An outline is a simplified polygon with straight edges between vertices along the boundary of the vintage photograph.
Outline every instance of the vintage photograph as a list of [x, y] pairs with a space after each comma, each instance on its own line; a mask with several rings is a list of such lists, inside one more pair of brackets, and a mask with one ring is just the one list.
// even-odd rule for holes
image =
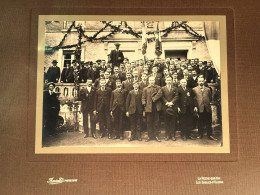
[[102, 20], [43, 20], [43, 28], [39, 28], [41, 49], [38, 51], [43, 53], [41, 61], [38, 61], [38, 71], [37, 98], [38, 105], [37, 110], [37, 120], [41, 121], [41, 127], [36, 127], [36, 134], [41, 148], [49, 148], [86, 147], [91, 154], [91, 148], [121, 147], [126, 148], [168, 148], [170, 152], [176, 152], [175, 148], [193, 148], [195, 152], [200, 153], [200, 148], [223, 148], [224, 145], [229, 146], [229, 140], [225, 143], [223, 139], [223, 132], [229, 130], [223, 128], [222, 81], [228, 79], [222, 77], [223, 66], [221, 62], [220, 31], [220, 21], [168, 20], [121, 20], [119, 16], [116, 20], [107, 20]]

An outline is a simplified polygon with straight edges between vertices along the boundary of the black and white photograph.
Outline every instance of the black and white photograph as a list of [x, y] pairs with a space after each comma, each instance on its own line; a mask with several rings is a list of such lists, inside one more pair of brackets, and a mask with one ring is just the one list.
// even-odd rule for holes
[[220, 38], [223, 34], [223, 28], [220, 32], [221, 21], [215, 20], [184, 20], [179, 19], [165, 20], [153, 17], [151, 21], [146, 16], [144, 21], [127, 19], [117, 16], [113, 21], [105, 17], [101, 20], [75, 19], [68, 16], [63, 20], [52, 18], [42, 18], [39, 24], [39, 34], [37, 82], [37, 104], [36, 143], [44, 154], [44, 149], [48, 149], [49, 152], [58, 148], [63, 153], [69, 152], [65, 148], [80, 148], [82, 153], [106, 153], [107, 148], [114, 148], [113, 153], [117, 153], [117, 147], [127, 153], [128, 149], [136, 149], [135, 153], [145, 153], [147, 148], [148, 153], [175, 153], [184, 152], [199, 153], [203, 152], [212, 153], [228, 152], [229, 146], [229, 130], [227, 124], [224, 129], [223, 120], [228, 123], [228, 117], [227, 101], [223, 101], [226, 95], [227, 83], [226, 64], [221, 57], [221, 45], [225, 44]]

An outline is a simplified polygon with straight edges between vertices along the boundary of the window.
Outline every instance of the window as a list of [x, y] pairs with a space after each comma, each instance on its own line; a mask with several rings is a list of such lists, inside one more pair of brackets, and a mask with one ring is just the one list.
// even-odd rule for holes
[[65, 64], [71, 64], [71, 63], [74, 58], [74, 51], [72, 50], [63, 50], [63, 54], [64, 58], [63, 57], [64, 61], [63, 62], [64, 66], [63, 66], [64, 68]]

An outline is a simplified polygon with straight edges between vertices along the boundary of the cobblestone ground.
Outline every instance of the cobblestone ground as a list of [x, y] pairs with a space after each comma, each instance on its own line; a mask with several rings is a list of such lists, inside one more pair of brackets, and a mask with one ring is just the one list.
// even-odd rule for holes
[[[139, 141], [135, 140], [130, 142], [128, 140], [130, 133], [129, 131], [125, 131], [125, 140], [118, 140], [120, 139], [113, 140], [106, 138], [108, 137], [94, 139], [93, 137], [84, 138], [85, 134], [81, 132], [64, 132], [54, 136], [48, 137], [43, 141], [43, 147], [48, 147], [71, 146], [98, 146], [103, 147], [109, 146], [109, 147], [113, 146], [128, 147], [138, 147], [153, 146], [176, 147], [184, 147], [209, 146], [213, 146], [220, 147], [222, 143], [222, 134], [220, 126], [216, 125], [217, 126], [213, 126], [213, 135], [218, 139], [217, 141], [209, 140], [206, 135], [201, 139], [182, 141], [179, 130], [176, 133], [176, 141], [171, 140], [167, 141], [164, 140], [164, 132], [162, 129], [160, 136], [162, 142], [158, 142], [154, 140], [147, 142], [144, 140], [147, 136], [147, 132], [143, 132], [142, 135], [143, 140]], [[192, 135], [196, 137], [198, 134], [197, 129], [192, 130]], [[99, 136], [98, 131], [97, 129], [97, 135]]]

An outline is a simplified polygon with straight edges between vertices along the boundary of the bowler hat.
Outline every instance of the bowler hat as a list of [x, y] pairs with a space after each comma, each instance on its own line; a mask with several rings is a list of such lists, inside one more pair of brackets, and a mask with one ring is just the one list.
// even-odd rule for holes
[[55, 60], [52, 61], [53, 64], [57, 64], [58, 62]]
[[117, 46], [120, 46], [120, 43], [116, 43], [113, 45]]
[[175, 114], [173, 108], [167, 108], [166, 111], [167, 114], [170, 115], [174, 115]]

